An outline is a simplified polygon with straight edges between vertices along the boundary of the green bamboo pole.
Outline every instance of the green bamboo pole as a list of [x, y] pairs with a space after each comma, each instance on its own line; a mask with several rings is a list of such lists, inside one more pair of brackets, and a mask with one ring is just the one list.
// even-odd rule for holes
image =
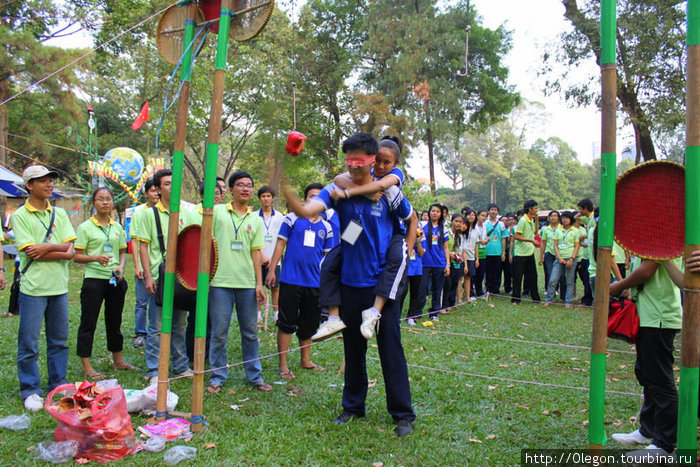
[[183, 84], [178, 101], [174, 150], [172, 162], [172, 175], [171, 196], [169, 208], [169, 216], [165, 271], [164, 284], [159, 355], [158, 384], [156, 410], [156, 420], [163, 421], [167, 415], [167, 408], [168, 374], [169, 370], [175, 276], [176, 256], [182, 182], [187, 116], [191, 75], [192, 43], [194, 37], [195, 23], [197, 7], [195, 2], [190, 2], [187, 6], [187, 16], [184, 35], [183, 48], [184, 53], [180, 78]]
[[616, 0], [601, 0], [601, 68], [602, 90], [601, 147], [601, 165], [600, 212], [598, 228], [598, 245], [594, 310], [592, 333], [588, 433], [590, 449], [601, 450], [607, 441], [604, 424], [605, 406], [605, 378], [606, 368], [607, 322], [609, 303], [609, 282], [614, 222], [616, 163], [616, 19]]
[[[684, 306], [681, 341], [681, 356], [679, 394], [677, 444], [679, 463], [696, 465], [698, 396], [700, 353], [700, 274], [684, 271]], [[700, 209], [700, 185], [698, 181], [700, 174], [700, 0], [687, 0], [687, 79], [686, 152], [685, 205], [685, 258], [700, 249], [700, 223], [696, 215]]]
[[214, 78], [206, 151], [205, 174], [205, 186], [203, 204], [203, 212], [199, 256], [199, 265], [197, 281], [197, 301], [195, 323], [194, 362], [194, 370], [191, 417], [191, 431], [200, 432], [203, 427], [203, 407], [204, 365], [209, 284], [210, 256], [212, 240], [212, 229], [214, 198], [218, 161], [219, 139], [223, 101], [229, 32], [232, 13], [233, 0], [223, 0], [221, 6]]

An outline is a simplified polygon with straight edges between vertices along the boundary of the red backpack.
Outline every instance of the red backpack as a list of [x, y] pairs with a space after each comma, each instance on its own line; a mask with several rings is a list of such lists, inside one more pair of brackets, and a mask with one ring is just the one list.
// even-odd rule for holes
[[608, 337], [615, 339], [620, 339], [630, 343], [636, 343], [638, 340], [639, 326], [639, 317], [637, 313], [636, 304], [632, 299], [617, 299], [611, 298], [611, 302], [609, 310], [607, 333]]

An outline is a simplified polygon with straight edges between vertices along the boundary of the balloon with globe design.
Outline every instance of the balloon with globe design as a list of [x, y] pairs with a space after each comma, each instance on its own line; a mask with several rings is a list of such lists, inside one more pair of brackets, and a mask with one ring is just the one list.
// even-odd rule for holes
[[103, 164], [117, 174], [120, 180], [129, 185], [135, 185], [139, 180], [145, 165], [143, 158], [138, 152], [130, 148], [122, 147], [118, 147], [110, 150], [106, 153], [103, 160]]

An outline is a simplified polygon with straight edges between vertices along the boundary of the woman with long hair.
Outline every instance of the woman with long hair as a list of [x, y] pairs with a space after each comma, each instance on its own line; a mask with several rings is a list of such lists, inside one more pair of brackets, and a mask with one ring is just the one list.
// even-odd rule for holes
[[468, 208], [462, 231], [464, 238], [463, 250], [465, 265], [465, 271], [460, 285], [462, 286], [458, 291], [459, 300], [470, 302], [477, 299], [471, 295], [471, 285], [476, 273], [477, 265], [479, 261], [478, 256], [479, 245], [478, 238], [478, 233], [476, 229], [476, 213], [472, 210]]
[[561, 213], [562, 227], [555, 232], [554, 239], [554, 248], [557, 262], [553, 266], [547, 288], [545, 300], [545, 306], [548, 306], [554, 298], [555, 292], [561, 276], [565, 276], [567, 289], [565, 300], [567, 308], [571, 308], [574, 295], [574, 285], [577, 259], [580, 247], [580, 230], [574, 227], [575, 218], [571, 212], [566, 212]]
[[[548, 215], [548, 225], [541, 229], [541, 240], [539, 264], [543, 266], [545, 278], [545, 286], [548, 286], [554, 264], [557, 260], [554, 248], [554, 241], [555, 233], [561, 228], [560, 217], [560, 213], [553, 209]], [[560, 299], [565, 300], [566, 294], [566, 279], [562, 275], [559, 284]]]
[[448, 244], [451, 266], [451, 270], [449, 280], [446, 280], [445, 293], [445, 307], [450, 307], [455, 306], [459, 284], [464, 274], [464, 264], [463, 251], [465, 240], [462, 230], [464, 220], [461, 214], [454, 213], [451, 218], [450, 239]]
[[81, 318], [77, 336], [77, 354], [81, 359], [84, 377], [95, 382], [106, 377], [93, 368], [90, 361], [97, 322], [103, 301], [105, 305], [105, 325], [108, 351], [112, 352], [114, 368], [118, 370], [133, 370], [137, 368], [123, 361], [123, 336], [120, 329], [125, 296], [128, 287], [124, 275], [124, 270], [126, 255], [126, 235], [120, 224], [111, 219], [110, 214], [114, 207], [114, 196], [110, 188], [100, 187], [91, 195], [96, 214], [81, 224], [77, 230], [77, 238], [75, 242], [75, 262], [85, 264], [84, 278], [80, 296], [81, 308]]
[[437, 320], [437, 316], [442, 307], [442, 296], [445, 278], [450, 275], [450, 270], [449, 251], [448, 244], [449, 236], [444, 224], [445, 220], [443, 214], [441, 204], [434, 203], [430, 207], [429, 211], [430, 221], [423, 226], [424, 234], [426, 241], [426, 251], [423, 257], [423, 268], [424, 284], [430, 282], [432, 297], [431, 307], [429, 311], [429, 317], [434, 320]]
[[482, 209], [477, 212], [477, 220], [475, 229], [478, 237], [477, 241], [479, 245], [478, 254], [477, 258], [480, 260], [476, 263], [476, 274], [472, 281], [474, 286], [474, 293], [477, 298], [484, 296], [483, 284], [485, 275], [485, 265], [486, 251], [485, 247], [489, 240], [486, 230], [485, 222], [488, 216], [488, 211]]

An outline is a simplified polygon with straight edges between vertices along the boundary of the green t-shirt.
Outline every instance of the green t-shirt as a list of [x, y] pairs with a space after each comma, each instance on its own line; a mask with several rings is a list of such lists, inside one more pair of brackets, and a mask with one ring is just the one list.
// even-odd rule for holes
[[[158, 281], [158, 266], [164, 261], [165, 255], [165, 251], [161, 252], [153, 208], [149, 208], [139, 210], [134, 214], [136, 222], [136, 228], [131, 236], [136, 238], [141, 242], [148, 244], [149, 268], [154, 281]], [[160, 201], [155, 206], [159, 214], [164, 246], [167, 248], [168, 236], [169, 214]], [[192, 223], [189, 218], [189, 210], [183, 208], [179, 214], [179, 219], [178, 232]]]
[[[518, 222], [516, 228], [516, 234], [520, 234], [523, 238], [533, 240], [535, 233], [535, 221], [529, 218], [529, 216], [525, 213]], [[526, 242], [515, 239], [514, 250], [514, 256], [530, 256], [534, 254], [535, 250], [535, 245], [530, 242]]]
[[199, 203], [191, 208], [190, 213], [190, 219], [192, 224], [202, 225], [203, 214], [203, 210], [202, 203]]
[[[74, 241], [76, 237], [68, 216], [63, 209], [50, 206], [44, 211], [39, 211], [27, 202], [12, 214], [11, 223], [20, 257], [20, 269], [23, 269], [29, 259], [23, 251], [29, 246], [44, 243], [61, 244]], [[34, 296], [53, 296], [68, 293], [69, 267], [69, 260], [36, 261], [31, 264], [21, 279], [20, 290], [24, 294]], [[50, 240], [44, 242], [44, 238], [49, 227], [52, 210], [56, 212]]]
[[613, 244], [612, 251], [615, 258], [615, 262], [618, 264], [625, 264], [626, 260], [626, 255], [624, 249], [616, 242], [618, 241], [614, 241]]
[[210, 286], [230, 288], [243, 288], [248, 289], [256, 287], [256, 279], [254, 266], [251, 254], [251, 250], [260, 250], [264, 247], [263, 226], [260, 216], [249, 211], [241, 217], [233, 208], [232, 203], [215, 205], [213, 213], [213, 234], [216, 238], [219, 257], [217, 270]]
[[580, 234], [580, 229], [571, 226], [567, 231], [562, 227], [555, 232], [555, 242], [557, 242], [557, 248], [559, 249], [559, 253], [562, 259], [568, 259], [572, 257], [576, 244], [579, 240]]
[[[577, 228], [580, 230], [580, 235], [579, 239], [580, 243], [580, 247], [578, 257], [582, 260], [587, 260], [589, 259], [588, 236], [587, 238], [588, 233], [586, 227], [582, 225]], [[582, 237], [586, 236], [586, 238]]]
[[[680, 294], [680, 290], [675, 286], [663, 265], [659, 264], [654, 274], [643, 286], [642, 290], [637, 293], [637, 310], [640, 320], [640, 326], [667, 329], [681, 329], [682, 319], [682, 308]], [[643, 260], [636, 257], [631, 260], [631, 272], [640, 266]], [[683, 266], [681, 257], [671, 261], [682, 271]]]
[[541, 229], [541, 235], [540, 233], [542, 239], [545, 243], [545, 253], [550, 253], [551, 255], [555, 255], [554, 244], [554, 237], [555, 233], [559, 228], [559, 226], [553, 229], [550, 224]]
[[77, 238], [75, 242], [75, 248], [84, 250], [84, 255], [110, 255], [111, 259], [106, 267], [97, 262], [90, 262], [85, 264], [84, 278], [106, 279], [110, 279], [112, 272], [119, 267], [120, 251], [126, 249], [126, 237], [125, 232], [121, 225], [112, 219], [107, 229], [101, 226], [95, 216], [93, 216], [81, 224], [77, 230]]

